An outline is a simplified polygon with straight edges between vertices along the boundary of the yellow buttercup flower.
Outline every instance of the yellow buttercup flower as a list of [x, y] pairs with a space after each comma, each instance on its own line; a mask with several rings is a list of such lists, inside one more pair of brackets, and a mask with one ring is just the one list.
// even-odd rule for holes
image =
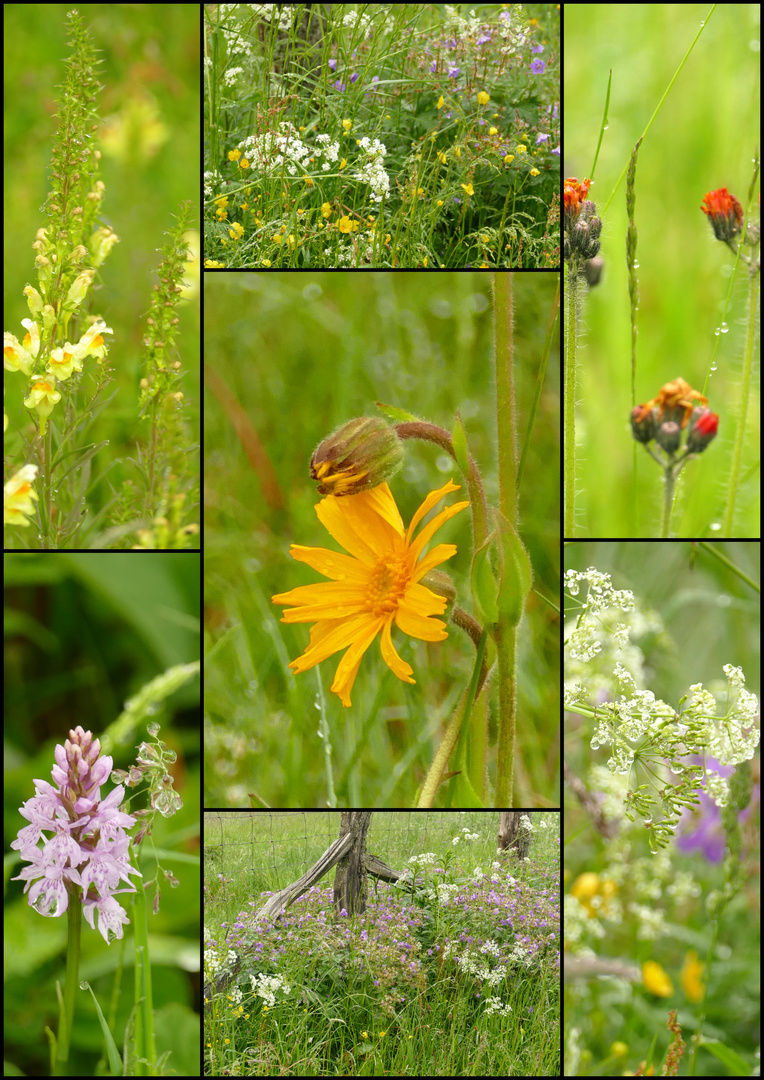
[[328, 495], [316, 505], [317, 515], [330, 534], [349, 554], [292, 544], [290, 555], [306, 563], [332, 581], [303, 586], [272, 596], [274, 604], [292, 605], [281, 620], [288, 623], [311, 622], [310, 643], [304, 653], [288, 665], [296, 673], [304, 672], [342, 649], [346, 650], [338, 665], [331, 688], [347, 708], [351, 705], [350, 693], [364, 653], [379, 634], [382, 657], [399, 679], [414, 684], [412, 667], [397, 654], [390, 635], [393, 621], [404, 634], [426, 641], [441, 641], [447, 637], [446, 624], [433, 616], [444, 614], [448, 601], [420, 583], [423, 576], [456, 553], [455, 544], [438, 544], [422, 558], [424, 547], [443, 524], [470, 504], [464, 500], [443, 509], [413, 537], [414, 529], [444, 495], [460, 488], [451, 481], [427, 495], [406, 530], [387, 482], [365, 491], [340, 497]]

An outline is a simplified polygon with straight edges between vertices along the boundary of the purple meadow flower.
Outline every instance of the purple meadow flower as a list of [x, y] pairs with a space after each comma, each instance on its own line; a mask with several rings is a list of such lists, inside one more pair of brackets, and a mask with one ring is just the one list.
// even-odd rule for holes
[[535, 60], [530, 64], [530, 68], [532, 72], [537, 74], [545, 72], [545, 62], [541, 60]]
[[[118, 893], [137, 891], [128, 874], [141, 875], [129, 862], [128, 853], [130, 839], [123, 829], [134, 826], [136, 819], [120, 809], [125, 788], [117, 786], [102, 800], [100, 788], [112, 773], [112, 757], [100, 755], [100, 743], [78, 725], [63, 745], [56, 745], [52, 778], [55, 785], [35, 779], [35, 796], [23, 804], [19, 811], [31, 824], [22, 828], [11, 845], [29, 863], [14, 880], [25, 880], [30, 904], [41, 914], [51, 917], [63, 915], [72, 897], [83, 900], [86, 920], [95, 928], [94, 919], [98, 913], [98, 928], [107, 943], [123, 936], [122, 925], [129, 922], [125, 911], [113, 897]], [[42, 849], [37, 846], [41, 838], [44, 842]]]

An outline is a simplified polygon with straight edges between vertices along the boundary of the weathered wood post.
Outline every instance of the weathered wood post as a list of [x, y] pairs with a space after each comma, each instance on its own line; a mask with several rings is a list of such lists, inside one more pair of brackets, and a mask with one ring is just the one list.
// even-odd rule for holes
[[352, 845], [347, 853], [339, 861], [335, 875], [334, 892], [334, 903], [335, 911], [338, 915], [343, 909], [350, 915], [363, 913], [366, 907], [367, 891], [367, 879], [366, 866], [364, 861], [366, 837], [372, 812], [362, 812], [342, 811], [340, 836], [349, 834], [352, 838]]
[[518, 858], [523, 859], [527, 858], [530, 850], [530, 831], [520, 827], [521, 813], [516, 811], [500, 811], [500, 826], [498, 836], [498, 846], [499, 850], [513, 849]]

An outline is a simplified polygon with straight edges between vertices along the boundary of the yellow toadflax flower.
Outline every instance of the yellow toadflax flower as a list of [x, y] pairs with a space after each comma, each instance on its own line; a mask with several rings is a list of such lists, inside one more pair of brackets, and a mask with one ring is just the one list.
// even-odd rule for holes
[[443, 621], [430, 617], [443, 614], [448, 601], [419, 582], [431, 569], [455, 555], [456, 545], [439, 544], [421, 558], [425, 545], [445, 522], [469, 505], [465, 500], [443, 509], [412, 539], [415, 527], [445, 494], [460, 488], [451, 481], [428, 495], [405, 530], [396, 504], [387, 483], [356, 494], [342, 496], [328, 495], [315, 506], [320, 521], [348, 555], [326, 549], [291, 545], [290, 554], [333, 581], [303, 586], [272, 597], [274, 603], [294, 606], [281, 618], [285, 623], [311, 622], [310, 643], [305, 652], [288, 666], [297, 673], [305, 671], [342, 649], [347, 649], [338, 665], [331, 688], [348, 708], [351, 704], [350, 693], [364, 653], [379, 633], [383, 659], [400, 680], [414, 684], [413, 669], [397, 653], [390, 638], [393, 621], [403, 633], [422, 640], [439, 641], [448, 637]]

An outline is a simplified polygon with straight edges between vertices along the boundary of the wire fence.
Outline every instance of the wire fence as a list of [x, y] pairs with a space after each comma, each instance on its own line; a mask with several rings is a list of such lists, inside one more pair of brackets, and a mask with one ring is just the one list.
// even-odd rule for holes
[[[255, 810], [237, 812], [205, 811], [204, 852], [205, 881], [216, 876], [224, 877], [244, 873], [253, 875], [253, 888], [257, 891], [282, 889], [307, 872], [331, 843], [339, 837], [341, 811], [285, 811]], [[463, 830], [481, 839], [478, 845], [472, 840], [471, 857], [486, 860], [495, 856], [499, 826], [499, 811], [373, 812], [365, 847], [393, 868], [402, 871], [411, 856], [429, 851], [441, 854], [453, 846], [454, 837], [463, 837]], [[215, 890], [206, 892], [206, 899], [215, 900]]]

